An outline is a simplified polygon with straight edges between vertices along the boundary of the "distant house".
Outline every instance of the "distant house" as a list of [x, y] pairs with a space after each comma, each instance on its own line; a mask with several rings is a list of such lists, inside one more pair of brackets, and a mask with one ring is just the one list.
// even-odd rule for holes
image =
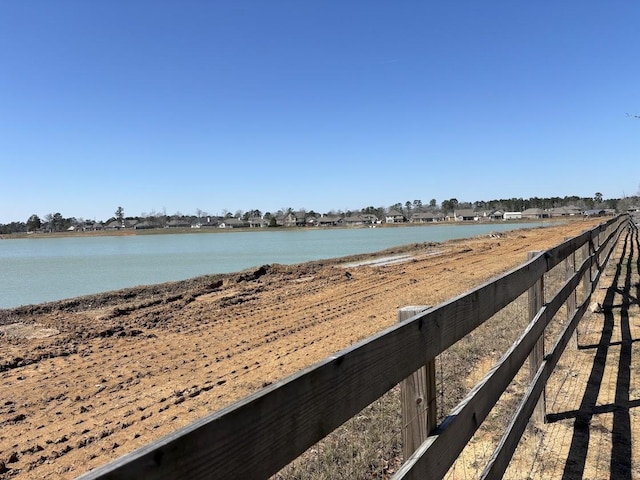
[[573, 216], [581, 215], [582, 211], [578, 207], [572, 206], [567, 206], [565, 207], [557, 207], [549, 209], [548, 212], [550, 217], [554, 217]]
[[549, 216], [548, 212], [544, 211], [543, 209], [537, 208], [528, 208], [530, 209], [525, 209], [521, 214], [522, 219], [523, 218], [532, 219], [537, 219], [548, 218]]
[[298, 212], [291, 212], [286, 215], [283, 219], [283, 225], [286, 227], [301, 227], [306, 225], [306, 213], [302, 211]]
[[616, 213], [615, 209], [606, 209], [602, 208], [604, 209], [595, 209], [585, 210], [583, 213], [584, 216], [592, 217], [595, 216], [615, 216]]
[[502, 211], [475, 211], [475, 216], [474, 220], [478, 221], [483, 222], [498, 220], [502, 219], [503, 215]]
[[578, 216], [582, 214], [583, 209], [580, 208], [575, 206], [568, 206], [566, 207], [565, 207], [567, 211], [570, 216]]
[[338, 216], [328, 216], [322, 215], [321, 217], [317, 218], [317, 226], [321, 227], [336, 226], [340, 225], [344, 222], [342, 222], [342, 218]]
[[504, 212], [500, 210], [495, 210], [489, 214], [489, 219], [492, 220], [503, 220], [504, 218]]
[[370, 224], [377, 224], [381, 223], [379, 218], [376, 215], [372, 214], [362, 214], [360, 215], [365, 221], [365, 223]]
[[100, 222], [95, 222], [88, 220], [83, 223], [77, 226], [77, 229], [84, 231], [97, 231], [102, 230], [104, 229], [104, 225]]
[[351, 226], [363, 225], [372, 222], [368, 222], [362, 215], [352, 215], [350, 216], [344, 217], [342, 220], [344, 225]]
[[455, 221], [477, 221], [479, 218], [477, 213], [472, 209], [461, 209], [454, 211], [454, 217]]
[[396, 210], [390, 210], [387, 214], [385, 218], [386, 223], [403, 223], [406, 221], [406, 217], [400, 212]]
[[200, 219], [192, 225], [192, 228], [215, 228], [219, 227], [220, 223], [220, 219], [217, 217], [212, 217], [208, 216], [205, 220], [205, 218]]
[[503, 219], [503, 220], [507, 221], [508, 220], [517, 220], [522, 219], [522, 212], [504, 212]]
[[358, 215], [353, 215], [342, 218], [342, 223], [347, 226], [368, 225], [374, 224], [379, 222], [378, 218], [374, 215], [370, 214], [356, 214]]
[[250, 229], [251, 228], [263, 228], [268, 227], [269, 223], [269, 221], [263, 218], [259, 217], [250, 217], [248, 221]]
[[249, 227], [249, 223], [239, 218], [235, 218], [231, 217], [233, 218], [227, 218], [222, 221], [218, 226], [220, 228], [226, 228], [230, 229], [235, 228], [240, 228]]
[[168, 221], [166, 225], [166, 228], [190, 228], [192, 224], [188, 221], [183, 219], [174, 219], [169, 221]]
[[548, 212], [550, 216], [551, 217], [557, 217], [568, 216], [568, 212], [566, 211], [564, 207], [555, 207], [548, 209]]
[[113, 221], [107, 223], [104, 228], [107, 230], [118, 230], [124, 228], [124, 225], [122, 221], [118, 220], [111, 220]]
[[419, 212], [421, 213], [413, 213], [409, 220], [412, 223], [431, 223], [445, 220], [443, 215], [430, 213], [425, 213]]
[[135, 224], [133, 228], [137, 230], [158, 228], [157, 227], [155, 223], [148, 220], [146, 220]]
[[286, 227], [293, 227], [297, 225], [297, 220], [298, 222], [296, 215], [292, 212], [286, 215], [283, 219], [283, 225]]
[[605, 209], [588, 209], [590, 210], [585, 210], [583, 213], [584, 216], [591, 217], [595, 217], [607, 215]]

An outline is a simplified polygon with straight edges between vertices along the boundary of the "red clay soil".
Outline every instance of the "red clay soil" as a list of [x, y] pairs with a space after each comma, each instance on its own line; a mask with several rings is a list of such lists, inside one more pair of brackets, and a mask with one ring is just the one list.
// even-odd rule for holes
[[[438, 304], [524, 262], [529, 251], [548, 249], [600, 222], [580, 220], [552, 226], [439, 244], [416, 244], [367, 256], [307, 263], [293, 266], [268, 265], [243, 273], [200, 277], [187, 281], [124, 290], [64, 301], [0, 311], [0, 479], [72, 478], [148, 443], [395, 323], [398, 308], [406, 305]], [[366, 264], [366, 259], [405, 256], [404, 261]]]

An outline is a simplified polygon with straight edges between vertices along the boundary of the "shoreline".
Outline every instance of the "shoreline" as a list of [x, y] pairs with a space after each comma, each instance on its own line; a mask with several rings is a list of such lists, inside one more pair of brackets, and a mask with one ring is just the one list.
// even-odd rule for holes
[[512, 225], [538, 223], [542, 226], [550, 226], [569, 221], [578, 221], [578, 218], [557, 217], [559, 218], [509, 220], [505, 221], [465, 221], [429, 222], [420, 223], [416, 222], [410, 222], [390, 224], [385, 224], [323, 227], [272, 227], [252, 228], [248, 227], [236, 228], [192, 228], [180, 227], [144, 229], [101, 230], [87, 231], [39, 232], [29, 232], [5, 234], [0, 234], [0, 240], [81, 237], [124, 236], [179, 234], [232, 233], [241, 232], [290, 231], [321, 230], [325, 231], [351, 229], [386, 228], [406, 228], [449, 226], [454, 227], [488, 225]]

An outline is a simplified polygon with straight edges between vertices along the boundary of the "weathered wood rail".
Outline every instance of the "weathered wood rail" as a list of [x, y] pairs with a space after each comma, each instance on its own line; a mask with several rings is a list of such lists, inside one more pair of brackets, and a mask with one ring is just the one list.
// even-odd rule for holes
[[[544, 335], [545, 328], [565, 303], [569, 306], [569, 321], [548, 352], [540, 356], [527, 392], [482, 475], [483, 478], [500, 478], [507, 467], [520, 438], [541, 397], [545, 384], [589, 305], [593, 290], [617, 240], [629, 221], [628, 215], [621, 215], [549, 250], [536, 254], [521, 266], [464, 294], [413, 316], [284, 380], [274, 384], [236, 403], [80, 477], [84, 479], [126, 479], [225, 478], [264, 479], [278, 471], [306, 450], [420, 368], [432, 362], [437, 356], [538, 283], [546, 272], [565, 261], [572, 266], [566, 281], [553, 298], [529, 309], [533, 319], [513, 345], [463, 400], [428, 436], [405, 462], [394, 479], [441, 478], [449, 469], [531, 353]], [[577, 269], [570, 263], [580, 249], [588, 249]], [[583, 301], [576, 305], [576, 290], [583, 284]]]

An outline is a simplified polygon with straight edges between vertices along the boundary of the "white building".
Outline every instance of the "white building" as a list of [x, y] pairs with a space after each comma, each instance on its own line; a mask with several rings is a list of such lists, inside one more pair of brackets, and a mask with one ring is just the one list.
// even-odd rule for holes
[[505, 212], [503, 216], [503, 219], [506, 220], [517, 220], [522, 219], [522, 213], [520, 212]]

